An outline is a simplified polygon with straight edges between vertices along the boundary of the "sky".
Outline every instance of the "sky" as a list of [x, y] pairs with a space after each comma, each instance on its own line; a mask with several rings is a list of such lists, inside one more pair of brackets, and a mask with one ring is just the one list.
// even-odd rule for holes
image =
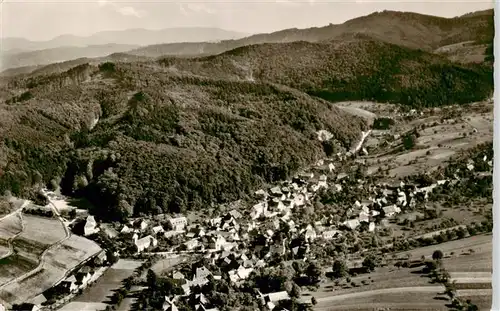
[[216, 27], [250, 34], [271, 32], [288, 28], [303, 28], [326, 25], [330, 23], [339, 24], [353, 18], [384, 10], [408, 11], [446, 17], [458, 16], [469, 12], [493, 8], [493, 1], [468, 0], [460, 1], [438, 0], [403, 1], [399, 0], [345, 0], [341, 1], [329, 0], [264, 0], [260, 1], [242, 0], [228, 0], [196, 1], [180, 0], [174, 1], [160, 0], [127, 1], [111, 0], [0, 0], [0, 37], [20, 37], [36, 41], [49, 40], [59, 35], [70, 34], [81, 36], [87, 36], [100, 31], [136, 28], [157, 29], [179, 27]]

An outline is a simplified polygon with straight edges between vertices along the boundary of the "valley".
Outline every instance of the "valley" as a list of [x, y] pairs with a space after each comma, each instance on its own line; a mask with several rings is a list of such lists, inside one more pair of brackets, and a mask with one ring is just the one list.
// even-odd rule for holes
[[[251, 35], [211, 28], [195, 36], [190, 27], [152, 32], [142, 29], [106, 32], [86, 37], [71, 36], [42, 41], [5, 40], [14, 50], [3, 55], [10, 67], [0, 75], [0, 305], [7, 310], [168, 311], [486, 310], [491, 307], [493, 176], [493, 10], [449, 18], [386, 10], [328, 26]], [[74, 42], [64, 49], [58, 42]], [[187, 41], [175, 40], [184, 32]]]

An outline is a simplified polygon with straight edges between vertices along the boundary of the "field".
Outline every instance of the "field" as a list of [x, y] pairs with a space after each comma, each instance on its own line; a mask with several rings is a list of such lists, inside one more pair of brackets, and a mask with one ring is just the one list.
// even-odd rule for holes
[[16, 213], [6, 216], [0, 220], [0, 257], [7, 256], [9, 253], [9, 240], [14, 237], [22, 231], [22, 221], [20, 215], [17, 213]]
[[173, 267], [180, 263], [185, 261], [187, 259], [184, 257], [176, 257], [174, 258], [163, 258], [157, 261], [151, 268], [157, 275], [161, 275], [166, 273], [170, 271]]
[[[355, 288], [343, 281], [338, 286], [332, 281], [323, 282], [317, 292], [305, 292], [302, 299], [308, 301], [312, 295], [318, 302], [314, 309], [323, 311], [332, 310], [373, 310], [379, 307], [390, 308], [396, 310], [448, 310], [445, 300], [437, 299], [444, 290], [443, 286], [430, 283], [428, 277], [420, 273], [421, 267], [397, 269], [390, 263], [387, 267], [379, 267], [375, 272], [368, 274], [363, 274], [353, 277], [351, 281], [357, 283]], [[395, 258], [402, 258], [419, 259], [423, 256], [430, 258], [435, 250], [439, 249], [445, 254], [443, 265], [457, 283], [457, 294], [461, 297], [469, 298], [482, 310], [490, 309], [491, 303], [492, 242], [491, 235], [483, 235], [421, 248], [406, 252], [397, 253]]]
[[[424, 110], [424, 116], [416, 116], [410, 120], [404, 120], [400, 114], [396, 113], [397, 107], [393, 105], [382, 105], [370, 102], [340, 103], [344, 108], [358, 115], [364, 115], [361, 111], [366, 110], [365, 114], [370, 112], [380, 116], [392, 116], [396, 122], [389, 130], [374, 130], [364, 145], [369, 151], [369, 155], [360, 157], [369, 166], [368, 173], [372, 174], [380, 170], [388, 170], [389, 177], [400, 178], [420, 172], [424, 172], [435, 169], [460, 151], [471, 148], [482, 143], [492, 141], [493, 137], [493, 127], [492, 104], [487, 102], [471, 104], [467, 106], [452, 107], [448, 109], [430, 109]], [[417, 141], [417, 147], [410, 151], [403, 151], [396, 148], [400, 140], [394, 139], [394, 135], [399, 135], [416, 127], [420, 136]], [[380, 147], [382, 143], [387, 143], [385, 147]]]
[[22, 233], [15, 237], [15, 238], [12, 242], [14, 249], [18, 254], [36, 262], [45, 250], [52, 245], [62, 240], [66, 237], [66, 233], [61, 222], [54, 218], [46, 218], [28, 215], [23, 215], [24, 229]]
[[18, 277], [28, 272], [23, 278], [14, 282], [8, 284], [0, 289], [0, 298], [5, 301], [11, 304], [29, 301], [41, 293], [60, 281], [66, 276], [68, 272], [87, 259], [99, 252], [101, 248], [93, 242], [84, 238], [73, 235], [72, 236], [46, 253], [39, 268], [35, 269], [36, 265], [27, 266], [27, 264], [21, 265], [22, 261], [11, 262], [17, 270], [25, 268], [14, 276]]
[[101, 249], [95, 242], [73, 234], [69, 239], [65, 240], [62, 244], [46, 253], [45, 260], [48, 264], [54, 267], [63, 269], [65, 270], [70, 269], [79, 264], [79, 263], [101, 251]]
[[99, 303], [108, 301], [110, 296], [113, 294], [113, 290], [120, 288], [122, 284], [122, 280], [132, 275], [135, 269], [140, 266], [143, 262], [132, 260], [121, 259], [107, 270], [103, 274], [94, 285], [84, 290], [83, 294], [77, 297], [76, 302], [85, 303]]
[[59, 311], [77, 311], [75, 310], [82, 311], [92, 311], [103, 310], [106, 308], [107, 304], [103, 303], [80, 302], [70, 302], [70, 303], [62, 307]]

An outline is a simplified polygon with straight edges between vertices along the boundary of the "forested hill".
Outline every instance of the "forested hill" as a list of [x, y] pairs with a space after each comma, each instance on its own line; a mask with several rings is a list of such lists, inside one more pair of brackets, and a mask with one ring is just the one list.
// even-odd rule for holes
[[[165, 59], [158, 61], [119, 63], [104, 63], [99, 66], [85, 64], [60, 73], [9, 78], [0, 83], [0, 171], [0, 190], [8, 189], [17, 194], [27, 191], [32, 184], [62, 185], [65, 192], [84, 197], [96, 203], [99, 215], [119, 219], [125, 215], [202, 209], [211, 203], [231, 201], [252, 192], [263, 183], [287, 178], [300, 168], [343, 147], [349, 147], [358, 140], [365, 125], [364, 121], [341, 111], [319, 96], [330, 100], [353, 99], [399, 100], [408, 105], [435, 105], [476, 100], [489, 96], [493, 88], [491, 72], [480, 66], [456, 65], [439, 56], [379, 42], [354, 40], [347, 42], [269, 44], [239, 48], [217, 56], [193, 59]], [[335, 139], [325, 144], [318, 141], [316, 131], [322, 129], [333, 132]]]
[[493, 89], [493, 72], [491, 67], [473, 64], [464, 65], [453, 63], [444, 57], [430, 53], [372, 40], [351, 40], [314, 43], [304, 41], [278, 44], [265, 44], [242, 47], [219, 55], [193, 59], [164, 58], [161, 62], [165, 67], [170, 69], [209, 77], [216, 76], [234, 80], [263, 81], [277, 83], [299, 89], [309, 94], [332, 101], [355, 100], [370, 100], [398, 103], [414, 107], [423, 106], [438, 106], [447, 104], [473, 102], [491, 96]]
[[[359, 138], [364, 122], [335, 108], [330, 104], [292, 89], [271, 84], [198, 77], [170, 72], [152, 64], [114, 64], [107, 63], [98, 68], [86, 65], [77, 67], [68, 72], [43, 77], [27, 78], [10, 83], [9, 90], [15, 87], [21, 93], [1, 104], [0, 138], [2, 137], [0, 189], [11, 189], [16, 195], [34, 183], [62, 184], [65, 192], [83, 196], [99, 204], [99, 214], [119, 218], [125, 213], [150, 213], [204, 208], [207, 204], [237, 199], [252, 191], [263, 182], [286, 178], [302, 166], [309, 164], [321, 156], [343, 146], [348, 147]], [[316, 130], [330, 130], [337, 138], [329, 144], [323, 145], [317, 140]]]

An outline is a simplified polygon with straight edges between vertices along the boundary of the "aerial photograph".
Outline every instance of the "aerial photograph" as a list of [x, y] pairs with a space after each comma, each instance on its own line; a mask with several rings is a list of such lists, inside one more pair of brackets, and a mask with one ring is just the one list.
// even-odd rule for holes
[[494, 1], [438, 1], [300, 0], [224, 1], [3, 0], [0, 4], [0, 311], [460, 311], [492, 310], [493, 77]]

